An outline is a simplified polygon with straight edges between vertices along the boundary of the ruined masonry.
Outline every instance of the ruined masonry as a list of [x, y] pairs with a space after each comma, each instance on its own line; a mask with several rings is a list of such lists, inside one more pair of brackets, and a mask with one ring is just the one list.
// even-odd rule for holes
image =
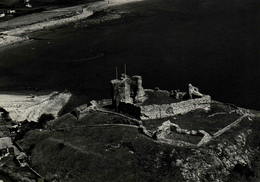
[[117, 79], [111, 80], [112, 90], [112, 102], [116, 109], [117, 110], [118, 110], [120, 103], [126, 103], [130, 104], [137, 103], [142, 103], [145, 99], [145, 92], [142, 85], [142, 77], [140, 76], [134, 76], [130, 77], [124, 74], [123, 74], [121, 78], [122, 79]]
[[197, 109], [210, 110], [210, 107], [211, 97], [207, 95], [200, 98], [186, 100], [175, 103], [167, 104], [160, 104], [162, 105], [153, 104], [144, 106], [140, 106], [140, 119], [144, 120], [151, 119], [157, 119], [164, 118], [172, 116], [179, 114], [184, 114]]
[[[130, 77], [125, 74], [122, 74], [121, 78], [112, 80], [111, 79], [112, 98], [112, 103], [116, 111], [120, 112], [124, 112], [143, 120], [154, 119], [158, 119], [173, 116], [179, 114], [183, 114], [197, 109], [210, 110], [211, 101], [211, 97], [208, 95], [201, 94], [198, 89], [190, 84], [188, 86], [188, 92], [181, 92], [184, 97], [179, 97], [178, 91], [169, 91], [157, 89], [144, 89], [142, 85], [142, 76], [134, 76]], [[187, 96], [185, 99], [185, 95]]]

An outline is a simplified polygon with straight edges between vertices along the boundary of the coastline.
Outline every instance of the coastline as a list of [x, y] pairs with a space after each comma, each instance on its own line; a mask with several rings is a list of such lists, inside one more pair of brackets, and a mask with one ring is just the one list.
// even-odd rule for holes
[[[4, 47], [10, 45], [28, 40], [29, 39], [27, 35], [26, 34], [44, 29], [51, 28], [78, 21], [86, 18], [92, 15], [95, 11], [99, 11], [103, 9], [107, 8], [107, 3], [104, 1], [99, 1], [94, 3], [90, 3], [87, 5], [81, 5], [73, 7], [67, 8], [56, 9], [51, 11], [52, 12], [59, 11], [61, 12], [65, 10], [67, 12], [60, 14], [58, 13], [51, 17], [47, 17], [47, 20], [45, 17], [41, 18], [36, 22], [30, 23], [30, 21], [26, 22], [24, 22], [24, 25], [20, 25], [19, 27], [15, 28], [11, 28], [11, 29], [0, 32], [0, 47]], [[44, 16], [44, 15], [49, 12], [42, 12], [44, 13], [35, 14], [35, 16], [39, 16], [40, 15]], [[74, 9], [74, 12], [70, 12], [69, 9]]]
[[[4, 30], [0, 32], [0, 48], [12, 45], [18, 43], [26, 41], [30, 39], [27, 34], [45, 29], [58, 27], [64, 25], [75, 22], [85, 19], [89, 17], [95, 13], [106, 9], [110, 7], [124, 4], [143, 0], [120, 1], [116, 0], [110, 1], [100, 1], [63, 8], [60, 8], [33, 14], [29, 15], [25, 15], [24, 17], [18, 17], [17, 20], [10, 20], [4, 22], [0, 22], [0, 29]], [[28, 17], [28, 19], [25, 18]]]

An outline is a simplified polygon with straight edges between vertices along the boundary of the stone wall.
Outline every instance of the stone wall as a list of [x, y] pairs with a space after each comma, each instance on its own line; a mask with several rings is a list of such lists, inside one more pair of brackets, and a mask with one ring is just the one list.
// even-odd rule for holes
[[210, 108], [211, 101], [211, 97], [207, 95], [200, 98], [192, 99], [179, 102], [175, 103], [158, 105], [152, 105], [140, 106], [140, 117], [142, 120], [155, 119], [168, 117], [173, 116], [179, 114], [184, 114], [191, 111], [198, 109], [200, 109], [209, 110]]

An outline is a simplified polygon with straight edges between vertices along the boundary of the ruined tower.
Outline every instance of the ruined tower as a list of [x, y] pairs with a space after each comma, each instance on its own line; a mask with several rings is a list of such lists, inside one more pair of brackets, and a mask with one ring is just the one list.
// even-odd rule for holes
[[111, 89], [112, 99], [112, 103], [116, 110], [117, 111], [118, 111], [119, 103], [120, 103], [119, 90], [119, 85], [121, 81], [117, 79], [113, 79], [115, 80], [111, 80]]
[[143, 103], [146, 99], [145, 93], [144, 89], [142, 85], [142, 77], [137, 75], [130, 77], [125, 74], [125, 73], [121, 75], [120, 79], [117, 79], [117, 68], [116, 71], [116, 79], [112, 80], [111, 79], [112, 103], [116, 110], [117, 112], [119, 109], [120, 105], [125, 104], [132, 104]]
[[121, 100], [119, 101], [126, 103], [133, 103], [133, 100], [131, 96], [131, 81], [129, 77], [128, 79], [127, 75], [121, 82], [120, 87], [119, 91], [120, 89]]
[[142, 85], [142, 77], [137, 75], [133, 76], [132, 77], [132, 89], [134, 94], [133, 97], [135, 102], [139, 103], [144, 101], [145, 99], [145, 93], [144, 89]]
[[131, 85], [130, 87], [131, 80], [127, 77], [125, 76], [124, 78], [123, 76], [121, 80], [117, 79], [111, 80], [112, 98], [112, 102], [116, 109], [117, 111], [120, 103], [120, 102], [125, 103], [133, 103], [133, 99], [131, 97]]

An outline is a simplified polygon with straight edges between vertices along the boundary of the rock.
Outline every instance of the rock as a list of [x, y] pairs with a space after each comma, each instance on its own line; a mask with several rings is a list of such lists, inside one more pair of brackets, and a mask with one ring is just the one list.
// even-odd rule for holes
[[191, 84], [189, 84], [188, 87], [189, 95], [192, 100], [193, 96], [203, 97], [203, 94], [198, 91], [200, 90], [196, 87], [195, 87]]
[[169, 121], [165, 121], [162, 125], [158, 127], [157, 131], [156, 135], [157, 133], [157, 138], [163, 138], [163, 139], [167, 137], [169, 134], [170, 136], [171, 130], [171, 126], [174, 126], [178, 128], [178, 125], [176, 125], [172, 123], [168, 120]]
[[176, 166], [182, 166], [183, 164], [183, 160], [179, 159], [177, 159], [176, 162]]
[[22, 95], [17, 95], [1, 94], [0, 97], [0, 107], [1, 107], [9, 113], [9, 117], [14, 121], [20, 122], [22, 121], [26, 121], [26, 120], [30, 122], [32, 121], [37, 122], [42, 115], [45, 114], [49, 114], [53, 115], [54, 118], [57, 118], [58, 114], [69, 100], [71, 96], [71, 93], [64, 93], [52, 92], [51, 94], [38, 96]]
[[199, 133], [197, 131], [193, 130], [191, 130], [191, 134], [193, 135], [197, 135]]

